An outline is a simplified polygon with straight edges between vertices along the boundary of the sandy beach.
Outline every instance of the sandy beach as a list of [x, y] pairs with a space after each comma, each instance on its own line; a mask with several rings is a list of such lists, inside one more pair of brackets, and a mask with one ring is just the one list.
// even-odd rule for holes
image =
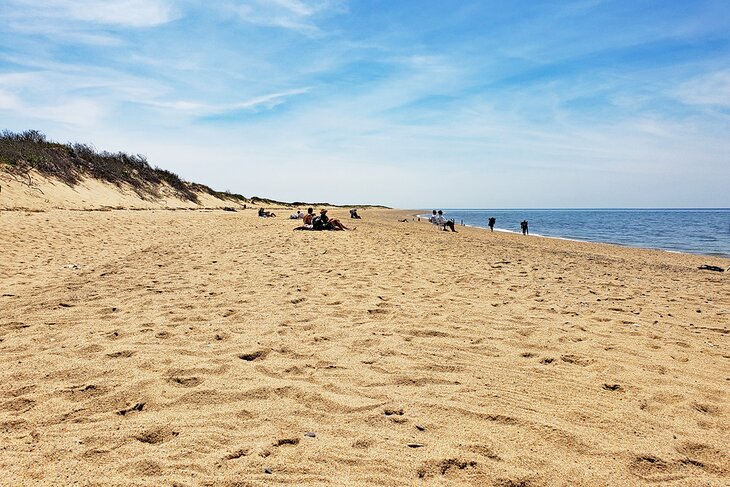
[[[397, 222], [415, 213], [366, 209], [354, 232], [297, 232], [286, 218], [258, 219], [253, 211], [0, 211], [0, 423], [3, 439], [0, 461], [1, 485], [481, 485], [514, 486], [571, 485], [727, 485], [730, 481], [730, 336], [730, 274], [697, 270], [703, 264], [730, 266], [725, 259], [522, 236], [461, 227], [458, 233], [441, 232], [424, 222]], [[346, 209], [330, 211], [349, 225]]]

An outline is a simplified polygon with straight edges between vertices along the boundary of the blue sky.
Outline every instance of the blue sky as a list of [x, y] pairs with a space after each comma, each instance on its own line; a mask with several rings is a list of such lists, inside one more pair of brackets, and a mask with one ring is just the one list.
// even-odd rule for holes
[[266, 0], [204, 2], [195, 0], [0, 0], [0, 127], [12, 130], [39, 129], [55, 140], [93, 143], [97, 148], [145, 154], [152, 163], [217, 189], [287, 200], [376, 203], [400, 207], [729, 207], [730, 199], [730, 1], [658, 1], [428, 1]]

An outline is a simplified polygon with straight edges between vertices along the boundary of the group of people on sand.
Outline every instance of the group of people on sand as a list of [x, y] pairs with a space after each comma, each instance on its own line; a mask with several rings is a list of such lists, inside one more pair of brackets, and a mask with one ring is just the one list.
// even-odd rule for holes
[[443, 215], [443, 210], [432, 210], [432, 216], [428, 219], [431, 223], [443, 228], [443, 230], [449, 229], [453, 232], [456, 232], [455, 228], [455, 224], [453, 219], [446, 219]]
[[[290, 215], [289, 219], [295, 220], [302, 219], [302, 224], [294, 230], [311, 230], [318, 231], [327, 230], [342, 231], [351, 229], [342, 224], [339, 219], [327, 217], [328, 209], [321, 209], [319, 215], [315, 215], [314, 210], [311, 206], [305, 213], [300, 210]], [[272, 212], [267, 211], [263, 208], [259, 208], [258, 212], [258, 216], [264, 218], [273, 217], [277, 216]], [[361, 219], [356, 209], [351, 209], [350, 214], [351, 218], [357, 219]]]
[[[520, 224], [521, 230], [523, 234], [524, 235], [528, 235], [529, 233], [528, 221], [527, 220], [523, 220]], [[496, 218], [494, 217], [489, 217], [488, 222], [488, 226], [493, 233], [494, 227], [496, 223]]]
[[294, 230], [307, 230], [320, 231], [329, 230], [338, 231], [351, 230], [339, 221], [339, 219], [331, 218], [327, 215], [328, 209], [321, 209], [319, 215], [315, 215], [313, 208], [307, 208], [307, 213], [298, 212], [296, 218], [301, 218], [303, 224], [300, 226], [295, 228]]
[[[307, 208], [306, 214], [300, 210], [288, 216], [290, 220], [302, 220], [302, 224], [293, 230], [355, 230], [346, 227], [341, 221], [336, 218], [331, 218], [327, 216], [327, 210], [324, 208], [319, 211], [319, 215], [314, 215], [314, 208]], [[267, 211], [263, 208], [259, 208], [259, 216], [262, 218], [268, 218], [276, 216], [274, 212]], [[361, 219], [355, 208], [350, 211], [350, 218]]]
[[[446, 219], [442, 210], [433, 210], [432, 215], [429, 219], [430, 222], [443, 228], [443, 230], [451, 229], [452, 232], [456, 232], [455, 227], [455, 223], [453, 219]], [[523, 235], [529, 235], [529, 225], [527, 220], [524, 220], [519, 224]], [[488, 217], [488, 227], [493, 233], [496, 222], [496, 217]]]
[[[529, 235], [529, 225], [527, 220], [523, 220], [520, 224], [520, 227], [523, 235]], [[489, 229], [493, 232], [494, 230], [494, 226], [496, 223], [496, 218], [494, 217], [489, 217], [488, 220], [488, 225]]]

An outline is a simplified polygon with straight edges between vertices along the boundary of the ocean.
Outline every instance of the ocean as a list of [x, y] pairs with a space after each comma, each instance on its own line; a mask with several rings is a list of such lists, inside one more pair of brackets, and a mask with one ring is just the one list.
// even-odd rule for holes
[[730, 208], [716, 209], [501, 209], [497, 210], [481, 209], [444, 209], [445, 216], [456, 221], [457, 225], [463, 223], [470, 226], [487, 228], [488, 217], [496, 217], [495, 230], [520, 233], [520, 221], [529, 220], [529, 234], [585, 241], [609, 243], [628, 246], [725, 257], [730, 258]]

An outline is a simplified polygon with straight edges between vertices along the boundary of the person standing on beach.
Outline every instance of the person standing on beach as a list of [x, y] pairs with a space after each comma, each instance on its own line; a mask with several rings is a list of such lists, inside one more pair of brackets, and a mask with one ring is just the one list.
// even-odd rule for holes
[[493, 232], [493, 229], [496, 222], [496, 218], [494, 217], [490, 217], [488, 220], [488, 225], [491, 231]]
[[522, 234], [525, 235], [529, 235], [528, 222], [527, 220], [523, 220], [521, 223]]

